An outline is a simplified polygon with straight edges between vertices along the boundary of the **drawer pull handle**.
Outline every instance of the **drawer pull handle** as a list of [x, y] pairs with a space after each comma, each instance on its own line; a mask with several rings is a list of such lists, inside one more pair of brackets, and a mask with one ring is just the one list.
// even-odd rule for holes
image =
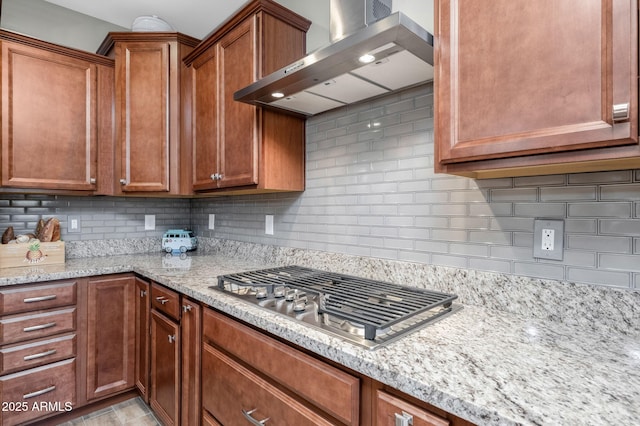
[[40, 358], [55, 354], [57, 351], [54, 349], [52, 349], [47, 351], [36, 354], [28, 355], [23, 357], [24, 361], [29, 361]]
[[270, 418], [267, 418], [262, 420], [258, 420], [252, 417], [252, 415], [256, 410], [257, 412], [257, 408], [254, 409], [249, 411], [242, 409], [242, 412], [245, 418], [252, 424], [256, 426], [261, 426], [265, 424]]
[[32, 303], [53, 300], [57, 298], [57, 295], [53, 294], [54, 295], [50, 295], [35, 297], [27, 298], [23, 299], [24, 304], [25, 303]]
[[156, 300], [160, 302], [163, 306], [165, 304], [170, 300], [162, 296], [158, 296], [160, 297], [156, 297]]
[[414, 424], [413, 421], [413, 416], [403, 411], [402, 414], [395, 413], [395, 426], [411, 426]]
[[53, 391], [56, 389], [56, 385], [54, 385], [47, 388], [37, 391], [33, 392], [23, 395], [23, 399], [27, 399], [36, 397]]
[[26, 332], [36, 331], [49, 328], [54, 327], [57, 325], [55, 321], [50, 323], [33, 326], [23, 328], [23, 331]]

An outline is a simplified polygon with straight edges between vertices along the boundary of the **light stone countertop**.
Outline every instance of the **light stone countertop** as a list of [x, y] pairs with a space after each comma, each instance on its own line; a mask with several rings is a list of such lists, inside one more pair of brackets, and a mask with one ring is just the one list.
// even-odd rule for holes
[[159, 254], [67, 259], [67, 264], [4, 269], [0, 270], [0, 287], [23, 283], [127, 272], [138, 273], [320, 355], [475, 423], [485, 425], [609, 425], [640, 425], [640, 336], [634, 333], [606, 333], [542, 319], [530, 319], [510, 313], [465, 304], [461, 310], [382, 348], [371, 351], [348, 343], [209, 288], [217, 283], [217, 275], [277, 266], [257, 258], [198, 255], [182, 260], [177, 257], [167, 258]]

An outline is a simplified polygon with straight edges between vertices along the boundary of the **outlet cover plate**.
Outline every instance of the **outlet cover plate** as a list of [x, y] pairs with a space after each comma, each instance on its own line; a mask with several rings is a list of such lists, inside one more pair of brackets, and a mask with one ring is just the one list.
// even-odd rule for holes
[[[564, 220], [560, 219], [534, 219], [534, 238], [533, 257], [541, 259], [559, 260], [563, 260], [564, 226]], [[549, 235], [550, 233], [554, 234], [552, 243], [545, 239], [545, 235]], [[552, 250], [548, 248], [554, 248]]]
[[67, 219], [67, 232], [70, 233], [81, 233], [81, 223], [80, 216], [73, 216], [69, 215]]

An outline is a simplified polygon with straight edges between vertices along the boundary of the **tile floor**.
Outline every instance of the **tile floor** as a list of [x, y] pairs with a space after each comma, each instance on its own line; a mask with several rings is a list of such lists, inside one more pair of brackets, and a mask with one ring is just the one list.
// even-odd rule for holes
[[162, 422], [158, 421], [148, 406], [138, 397], [120, 403], [88, 414], [73, 420], [57, 425], [60, 426], [77, 426], [81, 425], [88, 426], [109, 426], [124, 425], [147, 426], [161, 426]]

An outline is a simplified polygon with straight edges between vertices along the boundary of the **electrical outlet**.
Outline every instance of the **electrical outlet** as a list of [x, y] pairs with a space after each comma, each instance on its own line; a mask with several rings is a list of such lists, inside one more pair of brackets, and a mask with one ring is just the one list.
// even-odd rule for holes
[[541, 249], [544, 251], [553, 251], [554, 249], [554, 237], [555, 231], [552, 229], [544, 229], [542, 230], [542, 234]]
[[564, 221], [555, 219], [536, 219], [534, 222], [534, 238], [533, 257], [542, 259], [563, 260], [564, 225]]
[[81, 224], [80, 217], [78, 216], [68, 216], [67, 221], [67, 232], [70, 233], [80, 233], [81, 231]]
[[269, 235], [273, 235], [274, 233], [274, 216], [272, 215], [265, 215], [265, 234]]

